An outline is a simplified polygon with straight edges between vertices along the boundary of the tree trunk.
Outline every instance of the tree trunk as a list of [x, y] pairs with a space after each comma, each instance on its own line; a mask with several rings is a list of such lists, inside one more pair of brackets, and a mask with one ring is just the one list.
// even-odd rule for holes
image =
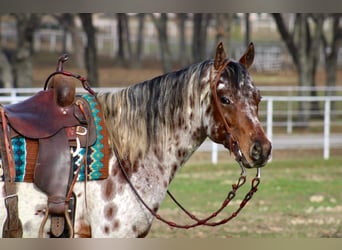
[[124, 17], [124, 27], [125, 37], [124, 35], [125, 40], [124, 42], [127, 46], [127, 60], [131, 65], [132, 55], [132, 51], [130, 35], [129, 24], [129, 18], [127, 14], [124, 14], [123, 19]]
[[[310, 95], [311, 96], [316, 96], [318, 95], [316, 89], [315, 90], [316, 85], [316, 81], [317, 67], [319, 62], [321, 47], [321, 39], [323, 31], [324, 15], [322, 14], [314, 14], [310, 17], [314, 20], [315, 25], [312, 36], [308, 37], [309, 40], [310, 38], [311, 43], [309, 43], [310, 47], [308, 51], [308, 56], [311, 57], [307, 60], [310, 62], [309, 73], [311, 75], [311, 79], [310, 79], [312, 89]], [[320, 108], [319, 103], [318, 101], [314, 101], [310, 103], [310, 108], [313, 114], [313, 117], [317, 117], [320, 118], [320, 113], [319, 115]]]
[[180, 66], [183, 67], [187, 65], [188, 63], [188, 55], [186, 47], [186, 40], [185, 23], [187, 18], [187, 14], [185, 13], [181, 13], [177, 14], [179, 25], [179, 54], [178, 54]]
[[193, 34], [193, 40], [192, 51], [193, 61], [196, 62], [203, 60], [206, 58], [207, 33], [207, 28], [210, 18], [210, 14], [195, 13], [194, 16], [193, 23], [194, 21]]
[[171, 54], [168, 42], [167, 27], [167, 22], [168, 18], [166, 13], [162, 13], [159, 19], [155, 15], [151, 14], [152, 19], [158, 31], [158, 35], [160, 47], [161, 58], [163, 70], [165, 72], [170, 72], [172, 69], [172, 61]]
[[131, 64], [132, 56], [132, 51], [130, 39], [129, 25], [128, 20], [128, 15], [124, 13], [119, 13], [117, 14], [118, 24], [118, 52], [117, 57], [119, 64], [124, 66], [128, 66]]
[[68, 47], [67, 40], [68, 34], [70, 30], [70, 28], [73, 22], [73, 15], [69, 13], [63, 13], [60, 17], [58, 16], [56, 17], [61, 25], [62, 25], [63, 30], [62, 41], [62, 53], [68, 53], [70, 52]]
[[118, 42], [118, 46], [117, 59], [120, 65], [125, 63], [125, 57], [124, 40], [124, 26], [123, 21], [124, 23], [123, 16], [125, 14], [121, 13], [118, 13], [117, 16], [117, 22]]
[[143, 13], [139, 13], [138, 16], [138, 27], [137, 40], [135, 56], [134, 62], [134, 66], [137, 67], [141, 67], [141, 63], [143, 50], [144, 46], [144, 36], [145, 18], [145, 14]]
[[216, 43], [213, 49], [213, 54], [215, 53], [216, 47], [216, 46], [219, 42], [223, 42], [225, 50], [231, 56], [230, 50], [231, 36], [231, 30], [233, 18], [233, 14], [229, 13], [227, 14], [217, 14], [215, 15], [216, 21]]
[[[291, 34], [285, 24], [281, 14], [272, 14], [282, 38], [286, 45], [295, 65], [297, 70], [299, 86], [303, 87], [303, 88], [316, 86], [315, 80], [317, 65], [319, 60], [320, 42], [323, 24], [324, 16], [311, 16], [305, 13], [297, 14], [296, 15], [295, 25]], [[311, 102], [299, 102], [299, 119], [305, 127], [307, 125], [311, 115], [309, 110], [318, 110], [319, 106], [317, 102], [309, 103]], [[308, 90], [298, 92], [299, 95], [308, 96], [318, 95], [315, 90], [310, 91]], [[309, 22], [310, 17], [315, 20], [315, 25], [313, 25], [313, 33], [310, 29]]]
[[13, 75], [14, 87], [32, 87], [32, 61], [31, 59], [33, 51], [33, 34], [35, 29], [39, 23], [39, 16], [35, 14], [14, 14], [17, 22], [17, 44], [15, 53], [14, 57], [13, 68]]
[[[339, 24], [342, 20], [342, 14], [332, 14], [331, 18], [333, 22], [332, 25], [332, 40], [330, 44], [328, 42], [326, 37], [322, 33], [322, 39], [325, 61], [326, 83], [327, 89], [325, 95], [328, 96], [332, 96], [336, 95], [336, 91], [332, 88], [336, 87], [337, 82], [338, 60], [338, 53], [339, 47], [342, 42], [342, 27], [339, 26]], [[334, 110], [336, 109], [336, 105], [333, 101], [331, 104], [331, 109]]]
[[84, 56], [85, 58], [84, 51], [84, 45], [80, 30], [76, 27], [75, 18], [76, 17], [74, 13], [72, 19], [72, 21], [70, 27], [69, 27], [72, 39], [72, 41], [73, 47], [72, 45], [73, 50], [73, 54], [75, 57], [76, 66], [80, 69], [86, 68], [85, 67], [85, 63]]
[[87, 73], [87, 78], [92, 87], [97, 87], [99, 86], [98, 75], [97, 54], [96, 43], [96, 34], [95, 28], [93, 25], [92, 18], [92, 14], [90, 13], [80, 13], [79, 15], [81, 19], [84, 31], [85, 31], [87, 38], [87, 43], [85, 47], [85, 58], [84, 56]]
[[297, 44], [296, 46], [293, 35], [291, 35], [288, 29], [285, 24], [282, 14], [278, 13], [273, 13], [272, 15], [274, 19], [282, 39], [286, 45], [287, 48], [292, 58], [293, 62], [296, 67], [298, 67], [299, 63], [298, 52]]
[[327, 41], [326, 37], [322, 33], [322, 39], [324, 50], [325, 61], [326, 81], [326, 85], [328, 88], [326, 92], [327, 97], [328, 96], [335, 95], [335, 91], [331, 88], [336, 86], [337, 79], [338, 59], [338, 53], [339, 45], [341, 44], [342, 40], [342, 26], [340, 29], [339, 25], [341, 18], [342, 20], [342, 15], [340, 14], [334, 14], [332, 17], [333, 21], [332, 28], [332, 40], [330, 44]]
[[245, 44], [246, 48], [247, 48], [251, 40], [250, 36], [251, 36], [250, 20], [250, 15], [251, 14], [247, 13], [245, 15]]
[[11, 65], [1, 47], [0, 45], [0, 88], [9, 88], [13, 87], [13, 82], [12, 69]]

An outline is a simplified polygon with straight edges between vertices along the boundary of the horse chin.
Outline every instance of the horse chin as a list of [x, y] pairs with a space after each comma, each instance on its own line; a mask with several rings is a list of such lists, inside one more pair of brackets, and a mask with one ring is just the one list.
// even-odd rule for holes
[[267, 163], [269, 161], [261, 162], [251, 162], [247, 160], [243, 153], [242, 152], [240, 159], [237, 159], [238, 163], [240, 161], [243, 167], [250, 169], [253, 168], [259, 168], [264, 167]]
[[240, 148], [238, 148], [235, 152], [231, 149], [231, 145], [228, 139], [222, 143], [225, 148], [226, 148], [235, 155], [235, 159], [239, 164], [245, 168], [249, 169], [254, 168], [260, 168], [266, 165], [267, 161], [263, 162], [257, 162], [251, 161], [246, 158], [244, 153], [242, 152]]
[[241, 165], [239, 166], [249, 169], [256, 168], [260, 168], [265, 166], [267, 162], [268, 161], [263, 162], [259, 162], [251, 161], [246, 158], [244, 153], [240, 150], [239, 150], [235, 156], [236, 158], [235, 160]]
[[263, 164], [257, 163], [252, 162], [254, 163], [252, 163], [247, 160], [243, 157], [243, 159], [241, 159], [241, 162], [244, 167], [249, 169], [254, 168], [260, 168], [265, 166], [267, 164], [265, 163], [261, 163]]
[[242, 152], [241, 155], [238, 157], [237, 157], [236, 161], [239, 162], [240, 166], [242, 164], [243, 167], [250, 169], [256, 167], [254, 163], [249, 162], [246, 158]]

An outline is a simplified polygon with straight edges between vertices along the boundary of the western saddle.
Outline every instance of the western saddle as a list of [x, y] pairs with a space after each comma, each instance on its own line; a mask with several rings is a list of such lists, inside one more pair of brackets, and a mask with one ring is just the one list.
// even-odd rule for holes
[[15, 165], [11, 143], [11, 138], [18, 136], [38, 141], [38, 148], [33, 181], [36, 186], [47, 195], [48, 201], [44, 218], [39, 231], [39, 237], [43, 236], [44, 227], [49, 215], [51, 216], [51, 237], [73, 237], [73, 222], [75, 203], [75, 196], [72, 191], [79, 169], [74, 173], [71, 148], [88, 147], [96, 142], [96, 129], [89, 105], [83, 98], [76, 96], [76, 86], [72, 78], [76, 78], [81, 81], [83, 86], [90, 94], [95, 95], [94, 91], [90, 88], [85, 78], [63, 70], [63, 63], [69, 58], [66, 54], [59, 58], [56, 71], [47, 78], [44, 89], [33, 96], [22, 102], [15, 104], [0, 106], [1, 117], [0, 138], [0, 148], [5, 184], [5, 203], [7, 211], [7, 216], [3, 230], [3, 237], [22, 237], [22, 226], [18, 214], [18, 199], [15, 184]]

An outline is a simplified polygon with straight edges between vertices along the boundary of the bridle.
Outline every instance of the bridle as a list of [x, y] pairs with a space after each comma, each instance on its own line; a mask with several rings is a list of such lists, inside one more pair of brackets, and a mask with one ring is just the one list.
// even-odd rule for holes
[[238, 143], [233, 137], [230, 132], [231, 130], [225, 118], [224, 117], [222, 109], [218, 101], [217, 92], [217, 86], [219, 82], [219, 79], [223, 71], [231, 60], [226, 60], [216, 71], [216, 76], [214, 80], [212, 80], [212, 70], [210, 73], [210, 87], [213, 97], [214, 102], [226, 130], [229, 147], [229, 150], [235, 155], [235, 159], [239, 164], [241, 169], [241, 173], [236, 183], [232, 185], [232, 189], [228, 193], [225, 199], [217, 210], [207, 217], [201, 219], [191, 213], [182, 206], [168, 190], [167, 192], [170, 197], [179, 207], [183, 212], [191, 218], [194, 222], [190, 224], [178, 224], [162, 217], [148, 205], [147, 205], [132, 183], [124, 167], [117, 150], [115, 147], [113, 149], [118, 162], [119, 167], [127, 182], [133, 192], [144, 207], [157, 219], [162, 222], [163, 222], [172, 227], [178, 228], [187, 229], [203, 225], [211, 227], [221, 225], [226, 223], [238, 215], [239, 213], [252, 197], [257, 190], [260, 183], [260, 168], [257, 168], [257, 173], [251, 182], [251, 187], [237, 209], [227, 217], [215, 222], [211, 222], [212, 219], [218, 216], [233, 199], [236, 195], [237, 190], [246, 183], [246, 171], [243, 165], [243, 155], [239, 147]]
[[[215, 105], [219, 113], [220, 118], [224, 126], [226, 132], [226, 136], [228, 143], [228, 149], [234, 154], [235, 158], [235, 159], [239, 164], [242, 172], [241, 175], [246, 175], [246, 171], [244, 166], [243, 165], [243, 160], [245, 160], [245, 157], [241, 151], [238, 142], [233, 136], [231, 132], [231, 128], [228, 123], [224, 116], [223, 111], [218, 99], [217, 92], [217, 85], [218, 87], [220, 77], [223, 72], [223, 71], [231, 61], [227, 59], [226, 59], [216, 71], [216, 76], [214, 80], [212, 80], [212, 71], [210, 71], [210, 87], [214, 102]], [[260, 168], [257, 168], [257, 177], [260, 177]]]

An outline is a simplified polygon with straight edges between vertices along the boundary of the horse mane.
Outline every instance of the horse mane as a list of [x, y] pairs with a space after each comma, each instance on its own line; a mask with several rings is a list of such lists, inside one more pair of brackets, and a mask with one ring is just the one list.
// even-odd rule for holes
[[153, 145], [158, 144], [158, 147], [162, 146], [162, 150], [166, 150], [168, 138], [179, 129], [179, 125], [183, 123], [189, 123], [191, 113], [201, 113], [199, 108], [201, 96], [201, 86], [200, 82], [203, 78], [203, 74], [208, 74], [209, 71], [205, 69], [212, 65], [212, 61], [207, 60], [190, 66], [184, 69], [162, 75], [124, 89], [118, 92], [108, 92], [98, 93], [97, 97], [103, 110], [109, 135], [110, 145], [115, 146], [120, 156], [129, 159], [133, 162], [136, 157], [144, 155]]

